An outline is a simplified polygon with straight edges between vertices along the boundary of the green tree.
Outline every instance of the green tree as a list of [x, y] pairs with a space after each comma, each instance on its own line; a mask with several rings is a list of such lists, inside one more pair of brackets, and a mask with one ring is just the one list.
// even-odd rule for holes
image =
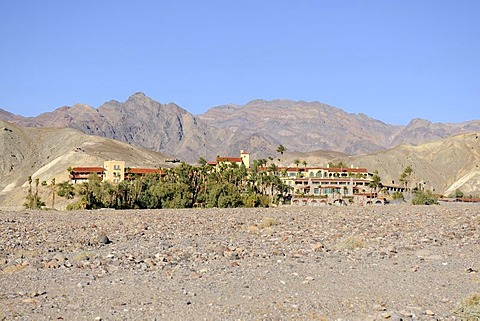
[[397, 191], [392, 194], [392, 199], [395, 200], [402, 200], [402, 201], [404, 200], [404, 196], [402, 192]]
[[73, 186], [70, 182], [66, 181], [60, 182], [62, 183], [57, 184], [57, 195], [61, 197], [65, 197], [67, 199], [73, 199], [75, 195], [74, 187]]
[[411, 174], [412, 176], [413, 171], [412, 167], [409, 165], [408, 164], [400, 176], [400, 180], [399, 180], [405, 188], [408, 188], [409, 183], [411, 179]]
[[349, 167], [342, 161], [337, 162], [339, 163], [329, 162], [328, 165], [331, 169], [332, 168], [345, 168]]
[[277, 149], [276, 151], [282, 155], [283, 155], [286, 150], [286, 149], [281, 143], [277, 148]]
[[299, 159], [295, 159], [294, 162], [294, 163], [296, 166], [298, 170], [299, 165], [301, 162]]
[[451, 193], [449, 196], [449, 197], [454, 198], [462, 198], [464, 197], [464, 193], [459, 189], [456, 189], [455, 192]]
[[370, 182], [369, 183], [369, 187], [374, 190], [375, 193], [379, 191], [377, 190], [382, 187], [381, 180], [380, 176], [378, 174], [378, 170], [375, 170]]
[[51, 179], [52, 196], [52, 209], [56, 208], [55, 207], [55, 202], [56, 186], [56, 179], [54, 178]]
[[32, 195], [32, 177], [28, 175], [27, 180], [29, 184], [28, 192], [26, 198], [26, 202], [24, 203], [24, 207], [28, 209], [41, 209], [45, 204], [40, 198], [38, 194], [38, 188], [40, 183], [39, 178], [35, 178], [35, 191]]
[[200, 157], [198, 161], [198, 164], [202, 166], [205, 166], [207, 164], [207, 160], [205, 158], [201, 157]]
[[267, 171], [273, 175], [277, 170], [277, 166], [273, 163], [269, 165], [267, 169]]
[[33, 177], [29, 176], [27, 178], [28, 185], [29, 183], [27, 198], [27, 202], [25, 205], [26, 208], [33, 208], [33, 203], [32, 186], [32, 178]]
[[412, 204], [415, 205], [429, 205], [438, 204], [438, 197], [436, 196], [430, 191], [415, 190], [414, 192], [414, 196], [412, 200]]

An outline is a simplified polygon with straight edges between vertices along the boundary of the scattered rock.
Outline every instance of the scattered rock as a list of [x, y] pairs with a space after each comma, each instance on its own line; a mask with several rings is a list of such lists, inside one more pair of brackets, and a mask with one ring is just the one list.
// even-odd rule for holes
[[433, 316], [436, 314], [431, 310], [427, 310], [426, 309], [425, 314], [429, 316]]
[[107, 235], [105, 234], [101, 234], [97, 237], [97, 241], [101, 244], [110, 244], [111, 242]]
[[[472, 224], [473, 207], [454, 206], [420, 207], [405, 206], [325, 208], [283, 207], [264, 209], [218, 209], [122, 211], [34, 212], [0, 212], [0, 296], [4, 309], [0, 309], [0, 319], [85, 318], [88, 310], [88, 318], [120, 319], [192, 319], [286, 319], [401, 320], [450, 319], [454, 302], [465, 295], [464, 288], [476, 291], [480, 224]], [[476, 297], [462, 303], [461, 308], [474, 301]], [[45, 289], [48, 294], [42, 295], [38, 288]]]

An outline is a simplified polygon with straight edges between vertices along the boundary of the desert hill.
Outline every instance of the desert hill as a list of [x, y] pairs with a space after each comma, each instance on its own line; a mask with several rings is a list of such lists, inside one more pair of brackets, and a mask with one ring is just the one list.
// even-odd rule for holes
[[324, 166], [331, 161], [335, 163], [342, 161], [348, 166], [365, 167], [372, 172], [378, 170], [383, 182], [387, 184], [399, 185], [399, 178], [407, 165], [411, 165], [414, 171], [410, 187], [420, 183], [439, 194], [448, 195], [458, 189], [467, 194], [480, 195], [480, 133], [470, 133], [457, 135], [414, 146], [410, 145], [401, 145], [393, 148], [367, 154], [353, 156], [331, 151], [323, 151], [303, 152], [287, 151], [280, 157], [277, 152], [273, 162], [281, 166], [294, 166], [294, 159], [307, 162], [307, 167], [314, 166]]
[[[0, 120], [0, 147], [3, 152], [0, 162], [0, 207], [21, 206], [25, 197], [26, 179], [29, 175], [42, 181], [50, 182], [53, 177], [58, 182], [66, 180], [68, 175], [66, 170], [69, 166], [84, 165], [101, 166], [104, 160], [115, 159], [124, 159], [129, 167], [170, 167], [164, 160], [170, 156], [150, 150], [139, 148], [126, 143], [91, 135], [86, 135], [72, 128], [40, 128], [24, 127]], [[403, 145], [390, 149], [353, 157], [340, 152], [328, 151], [299, 152], [290, 150], [281, 155], [275, 151], [270, 154], [275, 164], [284, 166], [288, 165], [292, 166], [295, 159], [307, 162], [308, 166], [325, 166], [328, 161], [342, 161], [348, 165], [366, 167], [371, 171], [378, 170], [383, 182], [397, 184], [401, 173], [407, 165], [411, 165], [414, 171], [410, 185], [421, 184], [437, 193], [447, 195], [458, 188], [466, 194], [480, 194], [480, 143], [479, 134], [472, 134], [463, 134], [415, 146]]]
[[85, 133], [119, 140], [138, 146], [170, 154], [188, 162], [194, 163], [201, 157], [208, 159], [214, 159], [216, 155], [237, 155], [241, 149], [248, 150], [254, 158], [264, 158], [275, 155], [276, 146], [283, 144], [288, 150], [301, 153], [319, 150], [329, 150], [352, 155], [359, 155], [383, 150], [402, 144], [415, 145], [459, 134], [471, 132], [480, 132], [480, 121], [473, 121], [457, 124], [433, 123], [427, 120], [415, 119], [405, 126], [386, 124], [362, 114], [348, 113], [338, 108], [317, 102], [283, 100], [254, 100], [243, 106], [230, 104], [209, 109], [206, 113], [195, 116], [173, 103], [162, 104], [141, 93], [136, 93], [123, 102], [112, 100], [97, 108], [81, 104], [65, 107], [34, 117], [23, 117], [0, 110], [0, 118], [15, 122], [24, 126], [41, 127], [68, 127], [77, 129]]
[[369, 168], [372, 171], [377, 169], [384, 182], [389, 183], [393, 181], [398, 185], [400, 176], [406, 166], [411, 165], [413, 169], [412, 184], [422, 184], [440, 194], [448, 195], [458, 189], [467, 194], [480, 194], [480, 134], [476, 133], [458, 135], [416, 146], [406, 145], [401, 145], [389, 150], [381, 151], [366, 155], [348, 157], [343, 159], [346, 163]]
[[129, 167], [170, 167], [169, 163], [163, 162], [169, 155], [130, 145], [126, 143], [91, 135], [87, 135], [77, 130], [69, 128], [35, 128], [23, 127], [0, 120], [0, 149], [2, 153], [0, 161], [0, 206], [17, 206], [22, 204], [24, 197], [24, 190], [26, 186], [27, 177], [38, 178], [49, 183], [53, 177], [58, 183], [68, 179], [67, 167], [72, 166], [102, 166], [105, 160], [118, 159], [125, 160]]

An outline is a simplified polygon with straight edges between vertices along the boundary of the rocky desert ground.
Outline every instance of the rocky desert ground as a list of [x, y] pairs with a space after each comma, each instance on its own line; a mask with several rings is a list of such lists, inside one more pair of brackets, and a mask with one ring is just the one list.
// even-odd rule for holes
[[400, 206], [389, 205], [365, 207], [282, 207], [267, 209], [219, 209], [114, 211], [110, 210], [68, 212], [52, 211], [0, 211], [0, 320], [469, 320], [478, 320], [480, 299], [471, 294], [480, 293], [480, 205]]

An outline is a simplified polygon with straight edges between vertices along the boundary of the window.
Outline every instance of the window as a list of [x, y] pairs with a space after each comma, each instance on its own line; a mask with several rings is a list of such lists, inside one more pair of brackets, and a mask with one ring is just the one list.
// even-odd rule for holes
[[318, 196], [319, 192], [319, 189], [318, 188], [314, 188], [314, 192], [313, 190], [314, 194], [317, 194]]

